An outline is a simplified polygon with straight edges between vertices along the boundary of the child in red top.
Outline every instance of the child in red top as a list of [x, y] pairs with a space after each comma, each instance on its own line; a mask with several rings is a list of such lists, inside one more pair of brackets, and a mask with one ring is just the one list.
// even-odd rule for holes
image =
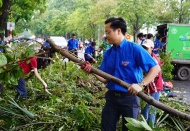
[[[47, 89], [47, 85], [38, 73], [37, 66], [37, 61], [35, 57], [29, 60], [31, 61], [28, 63], [25, 61], [19, 62], [18, 64], [23, 70], [25, 75], [31, 72], [32, 71], [33, 71], [35, 75], [38, 79], [40, 81], [41, 81], [45, 89]], [[16, 87], [17, 93], [16, 98], [17, 100], [19, 96], [22, 98], [26, 98], [27, 96], [27, 92], [24, 79], [22, 78], [20, 78], [18, 82], [18, 85]]]
[[[163, 84], [162, 75], [160, 71], [157, 75], [157, 77], [150, 83], [148, 87], [150, 92], [149, 92], [152, 97], [156, 100], [159, 101], [161, 91], [163, 88]], [[156, 115], [156, 109], [155, 107], [151, 107], [153, 108], [153, 112], [152, 110], [150, 114], [150, 106], [148, 103], [144, 108], [143, 110], [142, 108], [142, 113], [145, 119], [146, 119], [148, 123], [152, 123], [153, 128], [154, 126]], [[155, 60], [156, 62], [157, 60], [158, 65], [161, 67], [163, 64], [155, 54], [153, 53], [154, 45], [153, 41], [149, 39], [148, 39], [143, 42], [142, 47], [147, 50], [147, 51]]]

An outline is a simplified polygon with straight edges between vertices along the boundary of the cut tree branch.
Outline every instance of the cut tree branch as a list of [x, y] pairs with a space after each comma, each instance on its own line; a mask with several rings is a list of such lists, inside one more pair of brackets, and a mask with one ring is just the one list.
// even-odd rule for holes
[[[169, 114], [182, 118], [182, 119], [190, 121], [190, 115], [184, 113], [172, 108], [161, 103], [155, 100], [151, 97], [142, 92], [139, 92], [138, 95], [141, 99], [145, 101], [149, 104], [154, 106], [164, 111]], [[47, 39], [47, 42], [49, 42], [53, 49], [62, 55], [66, 57], [75, 63], [76, 63], [81, 66], [85, 64], [85, 61], [81, 60], [80, 60], [74, 56], [72, 55], [67, 51], [62, 49], [54, 43], [51, 39]], [[92, 68], [91, 72], [100, 76], [108, 80], [109, 81], [115, 82], [116, 83], [120, 85], [124, 88], [129, 89], [127, 88], [131, 85], [115, 77], [100, 70], [93, 67]]]

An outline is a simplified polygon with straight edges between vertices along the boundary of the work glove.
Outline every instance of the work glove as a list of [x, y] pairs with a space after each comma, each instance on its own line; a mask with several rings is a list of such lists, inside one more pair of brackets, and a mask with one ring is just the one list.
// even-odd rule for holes
[[84, 63], [81, 67], [81, 69], [86, 70], [84, 71], [90, 72], [92, 68], [90, 63], [89, 63], [87, 60], [85, 65]]
[[129, 93], [130, 93], [135, 96], [140, 92], [142, 91], [142, 87], [138, 84], [132, 84], [128, 89]]
[[51, 95], [53, 95], [48, 91], [47, 87], [47, 84], [44, 82], [43, 81], [43, 85], [45, 92]]

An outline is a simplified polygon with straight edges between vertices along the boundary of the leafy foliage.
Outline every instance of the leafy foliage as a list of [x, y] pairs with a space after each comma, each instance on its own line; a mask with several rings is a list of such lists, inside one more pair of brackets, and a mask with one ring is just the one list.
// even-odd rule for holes
[[24, 76], [23, 70], [19, 67], [17, 62], [14, 62], [21, 59], [26, 58], [29, 56], [33, 56], [35, 54], [34, 45], [32, 45], [28, 46], [28, 43], [24, 42], [18, 46], [17, 44], [11, 44], [6, 46], [5, 51], [6, 49], [5, 53], [1, 53], [0, 56], [1, 60], [1, 64], [0, 66], [3, 66], [0, 69], [0, 81], [6, 86], [13, 85], [17, 85], [18, 81], [19, 78], [23, 76]]
[[[2, 127], [6, 129], [17, 129], [34, 130], [41, 129], [45, 130], [49, 129], [60, 130], [58, 129], [67, 130], [100, 130], [100, 118], [102, 107], [104, 100], [98, 98], [103, 96], [104, 91], [100, 91], [101, 85], [97, 84], [94, 85], [92, 81], [96, 81], [93, 79], [79, 68], [71, 62], [67, 63], [65, 67], [62, 61], [57, 61], [56, 63], [52, 64], [45, 69], [40, 71], [40, 75], [48, 82], [49, 90], [53, 95], [50, 96], [43, 91], [41, 84], [37, 79], [33, 77], [27, 81], [28, 93], [30, 97], [29, 99], [25, 100], [20, 99], [18, 102], [22, 108], [24, 107], [36, 116], [32, 119], [26, 119], [18, 109], [12, 108], [8, 103], [6, 95], [1, 101], [5, 101], [1, 106], [3, 108], [18, 115], [11, 115], [1, 116], [0, 119], [3, 123]], [[7, 89], [4, 94], [12, 96], [14, 95], [14, 92], [10, 91]], [[15, 117], [19, 115], [21, 117]], [[98, 85], [98, 88], [95, 86]]]
[[169, 54], [167, 54], [164, 52], [162, 52], [160, 56], [162, 62], [164, 62], [164, 65], [161, 67], [163, 76], [168, 79], [172, 79], [173, 78], [172, 71], [174, 68], [174, 67], [171, 63], [172, 59], [171, 59]]

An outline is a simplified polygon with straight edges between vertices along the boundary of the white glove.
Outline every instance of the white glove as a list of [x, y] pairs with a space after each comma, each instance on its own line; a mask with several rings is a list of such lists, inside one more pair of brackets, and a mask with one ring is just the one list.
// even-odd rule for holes
[[142, 87], [138, 84], [132, 84], [128, 89], [128, 90], [131, 94], [136, 96], [138, 93], [142, 91]]

